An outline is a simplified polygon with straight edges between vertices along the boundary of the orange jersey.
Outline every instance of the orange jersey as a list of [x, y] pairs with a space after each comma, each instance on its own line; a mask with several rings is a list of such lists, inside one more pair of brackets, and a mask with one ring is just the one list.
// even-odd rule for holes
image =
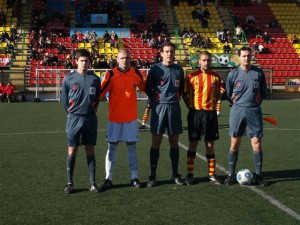
[[184, 92], [188, 94], [189, 98], [189, 106], [198, 110], [206, 110], [211, 111], [216, 109], [217, 101], [221, 94], [221, 77], [218, 73], [211, 71], [207, 73], [204, 73], [200, 70], [199, 70], [189, 74], [185, 77], [184, 88]]
[[145, 91], [145, 83], [142, 76], [139, 71], [131, 67], [128, 72], [124, 72], [116, 68], [112, 69], [111, 71], [107, 71], [104, 78], [101, 83], [101, 91], [100, 98], [103, 98], [108, 91], [109, 93], [109, 99], [108, 120], [111, 122], [129, 122], [137, 119], [137, 97], [136, 90], [138, 87], [140, 91]]

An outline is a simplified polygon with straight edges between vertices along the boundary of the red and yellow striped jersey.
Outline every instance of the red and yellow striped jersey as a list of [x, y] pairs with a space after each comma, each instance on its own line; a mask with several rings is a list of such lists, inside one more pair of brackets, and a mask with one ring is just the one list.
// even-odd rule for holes
[[218, 73], [211, 71], [208, 73], [204, 73], [200, 70], [199, 70], [187, 75], [186, 74], [184, 85], [184, 92], [188, 95], [189, 99], [189, 107], [194, 108], [197, 110], [206, 110], [211, 111], [216, 109], [217, 101], [221, 94], [221, 88], [222, 86], [221, 81], [221, 77]]

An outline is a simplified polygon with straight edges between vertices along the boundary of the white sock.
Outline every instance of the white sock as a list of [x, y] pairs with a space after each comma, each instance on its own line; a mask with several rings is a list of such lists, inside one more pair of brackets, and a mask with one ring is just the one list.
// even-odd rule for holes
[[133, 145], [127, 145], [128, 151], [128, 161], [131, 173], [131, 180], [136, 179], [134, 178], [138, 178], [137, 171], [137, 157], [136, 144], [131, 144]]
[[112, 175], [115, 163], [116, 156], [116, 152], [118, 145], [109, 143], [108, 146], [108, 148], [105, 160], [106, 179], [112, 180]]

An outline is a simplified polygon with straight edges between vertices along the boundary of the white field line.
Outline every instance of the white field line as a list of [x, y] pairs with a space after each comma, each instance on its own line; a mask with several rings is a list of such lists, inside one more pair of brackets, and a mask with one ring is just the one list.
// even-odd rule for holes
[[[256, 193], [260, 196], [267, 200], [270, 203], [274, 205], [281, 210], [290, 216], [294, 218], [299, 221], [300, 221], [300, 214], [299, 214], [288, 207], [274, 198], [263, 191], [259, 189], [254, 186], [244, 186], [247, 188]], [[221, 171], [227, 174], [229, 174], [229, 171], [220, 165], [218, 164], [216, 164], [216, 168], [217, 168]], [[197, 157], [204, 161], [207, 161], [205, 156], [202, 155], [198, 153], [196, 153]], [[187, 151], [188, 149], [189, 148], [185, 145], [179, 142], [179, 146], [185, 150]], [[147, 124], [144, 125], [148, 128], [150, 128], [151, 127]], [[166, 134], [162, 135], [166, 138], [168, 138], [168, 136]], [[141, 122], [140, 119], [139, 122]]]
[[[244, 187], [248, 188], [262, 197], [278, 208], [297, 220], [300, 221], [300, 214], [297, 213], [285, 205], [274, 198], [263, 191], [253, 186], [246, 186]], [[46, 131], [42, 132], [40, 131], [38, 132], [29, 132], [9, 133], [4, 133], [0, 134], [0, 136], [19, 135], [43, 134], [60, 133], [65, 133], [65, 131]], [[221, 171], [227, 174], [229, 173], [229, 171], [225, 169], [225, 168], [218, 164], [215, 166]], [[206, 157], [198, 153], [197, 152], [197, 157], [204, 161], [206, 161]], [[182, 143], [178, 143], [180, 147], [187, 151], [188, 147]], [[275, 130], [292, 130], [290, 131], [300, 130], [300, 129], [284, 129], [278, 128]], [[150, 128], [151, 127], [147, 124], [144, 125], [148, 128]], [[168, 138], [168, 136], [164, 134], [164, 138]], [[274, 130], [276, 128], [269, 128], [270, 130]], [[100, 131], [107, 131], [105, 130], [97, 130]], [[140, 120], [137, 121], [141, 122]]]

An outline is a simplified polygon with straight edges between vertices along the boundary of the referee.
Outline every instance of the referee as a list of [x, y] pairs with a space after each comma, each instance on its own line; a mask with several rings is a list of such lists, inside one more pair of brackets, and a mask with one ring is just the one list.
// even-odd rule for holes
[[89, 189], [93, 192], [99, 192], [95, 179], [96, 164], [95, 155], [95, 148], [97, 137], [97, 122], [98, 124], [96, 113], [99, 101], [100, 87], [100, 78], [94, 74], [89, 73], [88, 70], [90, 64], [92, 60], [89, 52], [85, 49], [78, 49], [75, 54], [78, 67], [77, 70], [69, 74], [64, 78], [62, 86], [62, 99], [64, 107], [67, 113], [67, 117], [66, 128], [68, 143], [67, 170], [67, 184], [64, 191], [67, 195], [73, 192], [73, 175], [75, 164], [75, 162], [79, 146], [84, 145], [87, 157], [87, 161], [90, 177], [90, 184]]

